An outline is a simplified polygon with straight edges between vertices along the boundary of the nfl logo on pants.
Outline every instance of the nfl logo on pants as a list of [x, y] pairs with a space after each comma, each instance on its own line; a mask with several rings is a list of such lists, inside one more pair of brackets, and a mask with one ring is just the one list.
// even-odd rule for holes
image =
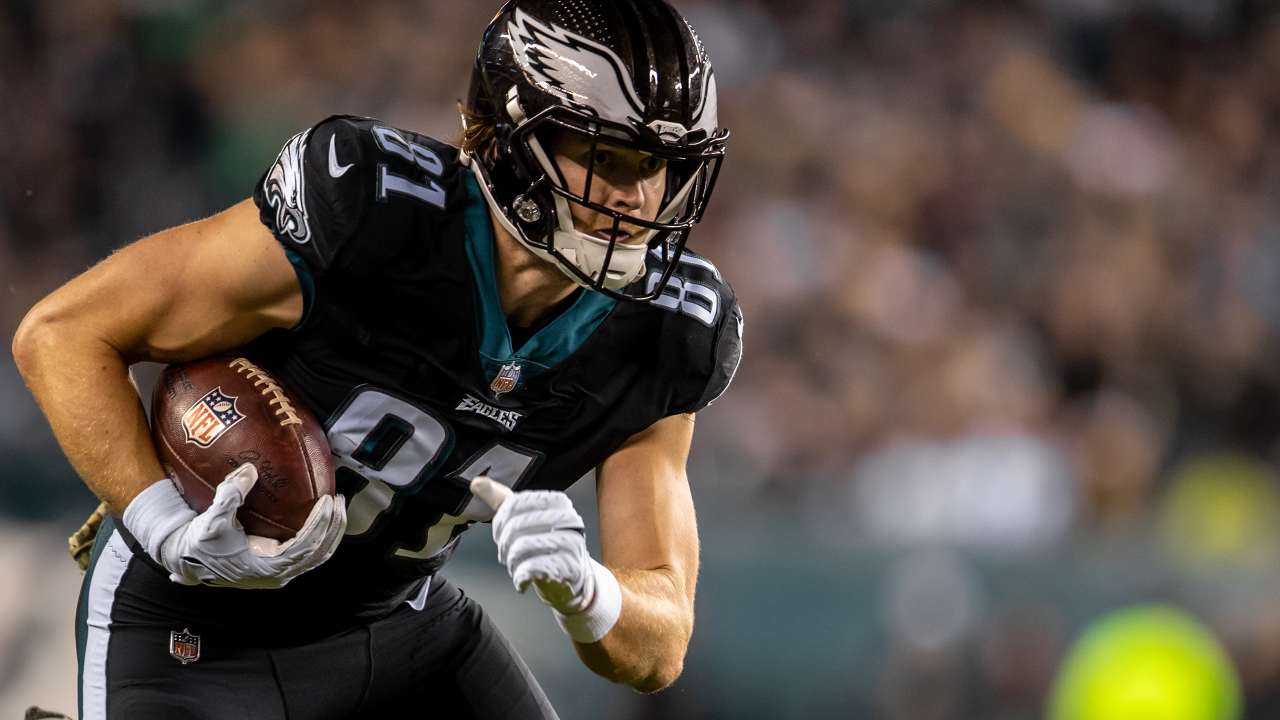
[[184, 664], [198, 660], [200, 656], [200, 636], [191, 634], [187, 627], [182, 632], [170, 631], [170, 639], [169, 648], [171, 656], [179, 660]]

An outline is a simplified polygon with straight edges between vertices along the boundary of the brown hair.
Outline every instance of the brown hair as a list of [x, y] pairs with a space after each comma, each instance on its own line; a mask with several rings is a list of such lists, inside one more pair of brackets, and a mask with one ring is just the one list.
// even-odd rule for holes
[[465, 128], [458, 142], [460, 149], [473, 156], [483, 156], [493, 151], [496, 140], [495, 133], [496, 122], [493, 115], [476, 113], [466, 109], [459, 101], [458, 106], [465, 123]]

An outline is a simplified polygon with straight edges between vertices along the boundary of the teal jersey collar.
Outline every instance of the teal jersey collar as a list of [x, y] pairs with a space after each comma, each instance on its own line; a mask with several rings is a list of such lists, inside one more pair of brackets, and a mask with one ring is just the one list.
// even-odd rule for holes
[[577, 350], [606, 317], [616, 304], [616, 300], [589, 290], [581, 291], [572, 305], [548, 324], [537, 331], [519, 350], [513, 352], [510, 334], [501, 308], [494, 272], [494, 237], [488, 207], [473, 175], [467, 173], [468, 200], [465, 211], [466, 251], [472, 271], [477, 308], [477, 330], [480, 341], [480, 361], [487, 380], [491, 383], [507, 367], [507, 376], [513, 374], [509, 366], [518, 368], [513, 389], [517, 388], [527, 379], [553, 367]]

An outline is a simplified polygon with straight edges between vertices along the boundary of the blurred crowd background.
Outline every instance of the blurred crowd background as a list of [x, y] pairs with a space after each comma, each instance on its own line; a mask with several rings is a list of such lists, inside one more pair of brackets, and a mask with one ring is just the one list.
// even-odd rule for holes
[[[677, 2], [707, 46], [721, 84], [721, 123], [732, 130], [728, 159], [707, 216], [689, 246], [714, 260], [738, 292], [746, 320], [746, 355], [731, 391], [700, 416], [690, 471], [704, 545], [697, 627], [684, 675], [671, 690], [647, 698], [591, 677], [537, 601], [515, 596], [481, 527], [445, 572], [488, 606], [525, 656], [565, 718], [1040, 718], [1056, 670], [1073, 638], [1103, 613], [1141, 601], [1170, 603], [1199, 618], [1229, 653], [1251, 718], [1280, 717], [1280, 68], [1280, 2], [1270, 0], [684, 0]], [[499, 3], [449, 0], [4, 0], [0, 6], [0, 332], [8, 338], [33, 302], [120, 246], [163, 228], [208, 215], [243, 199], [286, 139], [334, 112], [373, 116], [442, 139], [455, 138], [478, 37]], [[74, 708], [74, 652], [69, 650], [76, 578], [60, 539], [96, 504], [65, 462], [7, 354], [0, 361], [0, 712], [38, 702]], [[590, 508], [591, 483], [578, 483], [576, 504]]]

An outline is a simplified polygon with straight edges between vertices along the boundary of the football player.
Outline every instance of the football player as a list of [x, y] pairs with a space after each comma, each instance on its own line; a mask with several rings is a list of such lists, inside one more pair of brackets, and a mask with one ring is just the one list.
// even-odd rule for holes
[[[648, 692], [667, 686], [679, 675], [692, 629], [699, 542], [685, 468], [695, 414], [726, 390], [740, 359], [742, 320], [733, 292], [712, 263], [684, 249], [711, 193], [729, 133], [718, 126], [715, 78], [703, 48], [684, 19], [663, 0], [512, 0], [485, 30], [473, 74], [460, 149], [370, 118], [334, 116], [289, 140], [248, 199], [218, 215], [139, 240], [56, 291], [30, 311], [14, 341], [14, 356], [68, 456], [107, 509], [89, 559], [77, 616], [82, 719], [218, 718], [555, 717], [536, 681], [481, 608], [438, 574], [471, 523], [490, 522], [501, 560], [520, 591], [533, 586], [593, 672]], [[228, 475], [209, 510], [198, 515], [187, 507], [158, 461], [127, 366], [138, 361], [182, 362], [234, 349], [281, 374], [324, 422], [337, 467], [339, 498], [322, 500], [311, 525], [272, 557], [259, 556], [232, 517], [257, 475], [251, 464]], [[589, 557], [581, 518], [562, 490], [595, 469], [602, 560]]]

